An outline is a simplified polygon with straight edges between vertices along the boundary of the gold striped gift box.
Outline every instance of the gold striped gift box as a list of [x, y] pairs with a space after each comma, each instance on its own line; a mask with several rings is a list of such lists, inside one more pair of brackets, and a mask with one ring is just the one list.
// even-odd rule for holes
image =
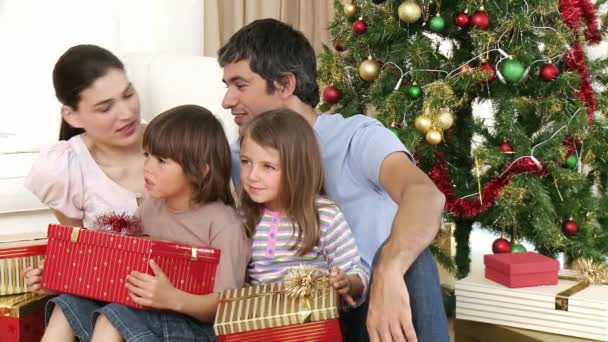
[[225, 290], [220, 297], [220, 303], [217, 310], [214, 330], [218, 336], [244, 332], [334, 319], [338, 318], [339, 297], [335, 290], [329, 286], [323, 289], [315, 296], [308, 300], [296, 297], [290, 297], [286, 294], [284, 283], [272, 283], [272, 284]]
[[[12, 236], [10, 237], [3, 237], [0, 241], [0, 295], [7, 295], [24, 293], [29, 291], [24, 281], [24, 269], [28, 267], [39, 267], [43, 261], [47, 243], [46, 238], [21, 241], [14, 241], [20, 238]], [[21, 238], [27, 238], [26, 235]]]

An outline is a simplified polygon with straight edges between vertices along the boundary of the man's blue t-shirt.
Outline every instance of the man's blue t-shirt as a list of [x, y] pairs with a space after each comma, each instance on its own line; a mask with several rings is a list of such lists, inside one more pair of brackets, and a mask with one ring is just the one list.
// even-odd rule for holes
[[[363, 261], [366, 267], [370, 268], [375, 253], [385, 240], [389, 237], [393, 220], [396, 214], [398, 206], [383, 188], [379, 179], [381, 165], [386, 157], [395, 152], [405, 152], [411, 159], [411, 154], [396, 136], [375, 119], [364, 115], [356, 115], [345, 119], [341, 114], [319, 115], [314, 125], [319, 141], [325, 177], [325, 186], [328, 197], [340, 206], [352, 230]], [[240, 167], [239, 148], [238, 143], [232, 144], [233, 180], [235, 184], [239, 183], [239, 171]]]

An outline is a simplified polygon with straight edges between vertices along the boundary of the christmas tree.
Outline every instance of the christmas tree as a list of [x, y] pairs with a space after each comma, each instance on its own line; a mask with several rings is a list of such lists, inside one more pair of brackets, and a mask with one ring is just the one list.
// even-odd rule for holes
[[[594, 4], [589, 0], [498, 0], [486, 2], [482, 0], [443, 1], [439, 0], [353, 0], [345, 3], [335, 1], [336, 14], [330, 28], [333, 46], [325, 47], [319, 58], [319, 76], [323, 91], [322, 112], [338, 112], [346, 116], [361, 113], [375, 116], [395, 133], [415, 155], [419, 165], [446, 195], [446, 216], [455, 223], [457, 276], [464, 277], [469, 271], [469, 237], [474, 223], [503, 236], [493, 244], [494, 252], [523, 251], [522, 240], [531, 242], [538, 252], [552, 256], [563, 253], [570, 258], [588, 257], [601, 260], [608, 250], [608, 97], [603, 86], [608, 83], [608, 60], [590, 60], [585, 54], [585, 47], [600, 43], [607, 30], [600, 26], [601, 18], [597, 9], [608, 0], [599, 0]], [[432, 248], [441, 263], [449, 265], [449, 259], [436, 248]]]

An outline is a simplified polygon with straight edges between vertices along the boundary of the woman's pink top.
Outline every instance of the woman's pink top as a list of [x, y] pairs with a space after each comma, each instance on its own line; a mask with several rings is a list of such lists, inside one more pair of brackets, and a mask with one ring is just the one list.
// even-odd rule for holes
[[60, 141], [48, 148], [41, 151], [25, 180], [25, 187], [38, 197], [41, 202], [70, 218], [82, 219], [84, 227], [95, 228], [95, 220], [99, 215], [109, 212], [134, 214], [137, 208], [137, 199], [142, 195], [129, 191], [109, 178], [101, 169], [90, 153], [81, 136], [77, 135], [66, 141]]

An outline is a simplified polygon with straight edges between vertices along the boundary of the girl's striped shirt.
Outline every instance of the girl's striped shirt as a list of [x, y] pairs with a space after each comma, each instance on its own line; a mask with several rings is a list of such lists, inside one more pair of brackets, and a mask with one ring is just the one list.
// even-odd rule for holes
[[361, 298], [365, 298], [369, 280], [369, 272], [361, 262], [358, 250], [351, 231], [340, 209], [335, 203], [324, 198], [319, 198], [317, 202], [319, 208], [320, 222], [320, 237], [319, 244], [303, 256], [296, 256], [300, 242], [295, 248], [291, 248], [297, 240], [297, 233], [291, 221], [285, 216], [280, 213], [265, 209], [261, 219], [257, 226], [253, 239], [252, 256], [248, 268], [248, 280], [251, 285], [258, 285], [282, 281], [289, 269], [300, 265], [311, 266], [328, 271], [333, 267], [338, 267], [348, 274], [358, 275], [362, 280], [364, 287], [364, 292]]

